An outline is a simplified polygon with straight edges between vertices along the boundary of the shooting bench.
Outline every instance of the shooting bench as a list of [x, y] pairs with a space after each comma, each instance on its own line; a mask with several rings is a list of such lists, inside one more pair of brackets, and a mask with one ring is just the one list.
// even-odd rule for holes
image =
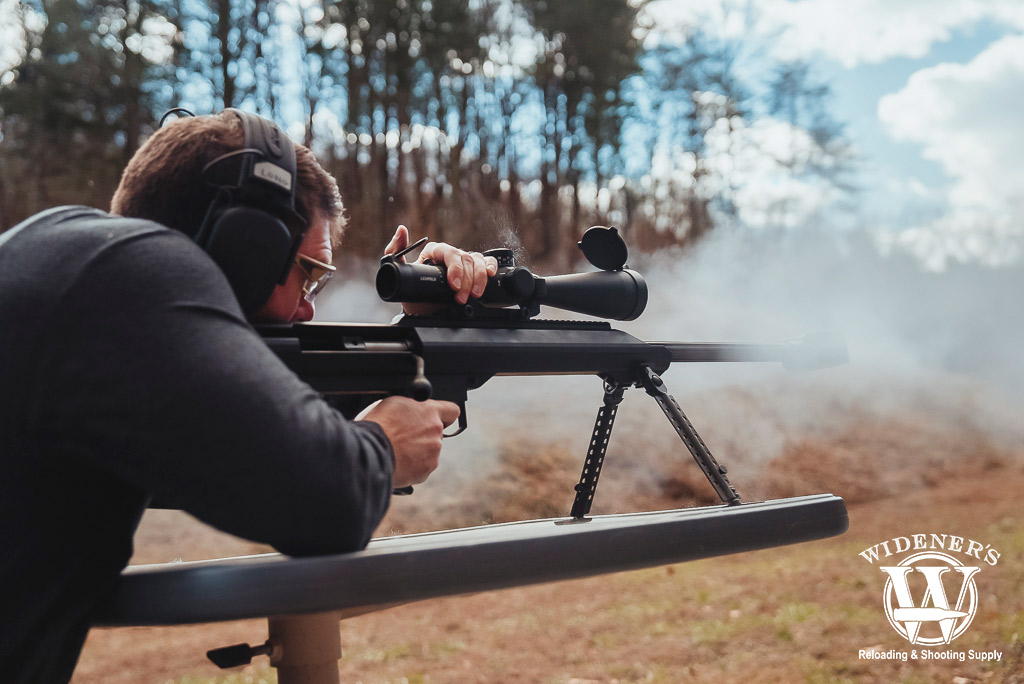
[[269, 637], [265, 644], [253, 647], [245, 644], [209, 651], [210, 659], [224, 668], [248, 663], [254, 655], [269, 654], [280, 684], [339, 684], [338, 660], [341, 656], [338, 620], [395, 605], [426, 599], [577, 578], [755, 550], [824, 538], [843, 533], [849, 524], [843, 500], [828, 493], [786, 499], [655, 512], [527, 521], [374, 539], [365, 550], [343, 555], [299, 558], [268, 554], [215, 560], [132, 566], [124, 570], [119, 589], [97, 624], [106, 627], [176, 625], [268, 617]]

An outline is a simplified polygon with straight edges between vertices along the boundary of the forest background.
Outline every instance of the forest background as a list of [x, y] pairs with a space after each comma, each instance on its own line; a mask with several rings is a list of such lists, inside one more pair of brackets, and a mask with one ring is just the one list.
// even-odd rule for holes
[[[665, 32], [646, 4], [624, 0], [339, 0], [128, 0], [102, 3], [85, 0], [30, 0], [3, 5], [7, 63], [0, 77], [0, 231], [51, 205], [77, 203], [106, 208], [124, 165], [170, 107], [183, 106], [201, 114], [238, 106], [281, 122], [293, 137], [312, 147], [338, 180], [354, 227], [345, 243], [348, 255], [377, 255], [399, 222], [420, 234], [468, 247], [521, 246], [536, 263], [568, 268], [575, 258], [575, 240], [589, 224], [614, 224], [640, 250], [693, 243], [717, 227], [751, 223], [742, 210], [753, 189], [736, 165], [767, 167], [790, 190], [760, 198], [755, 228], [781, 229], [816, 219], [806, 196], [848, 193], [853, 151], [829, 111], [829, 91], [804, 61], [751, 55], [750, 44], [705, 34], [696, 26]], [[756, 78], [739, 76], [735, 64], [739, 58], [757, 63]]]

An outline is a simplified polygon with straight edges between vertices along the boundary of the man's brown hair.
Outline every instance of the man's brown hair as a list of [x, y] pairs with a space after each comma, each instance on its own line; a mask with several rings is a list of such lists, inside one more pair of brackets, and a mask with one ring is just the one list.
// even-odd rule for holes
[[[149, 219], [195, 237], [217, 192], [216, 188], [203, 181], [202, 172], [205, 166], [215, 158], [243, 147], [245, 137], [240, 119], [233, 113], [226, 111], [214, 115], [179, 119], [163, 127], [153, 134], [131, 159], [125, 169], [111, 202], [111, 212], [123, 216]], [[346, 222], [340, 195], [336, 182], [320, 165], [311, 151], [303, 145], [296, 144], [297, 185], [295, 199], [297, 212], [308, 220], [312, 220], [314, 210], [319, 210], [331, 223], [331, 244], [336, 247], [340, 241]]]

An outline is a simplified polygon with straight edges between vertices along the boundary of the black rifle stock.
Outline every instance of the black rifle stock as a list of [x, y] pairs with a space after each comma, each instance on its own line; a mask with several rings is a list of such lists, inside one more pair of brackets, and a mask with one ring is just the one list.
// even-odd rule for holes
[[497, 376], [594, 375], [604, 380], [605, 395], [573, 504], [572, 517], [581, 519], [589, 512], [618, 404], [626, 388], [638, 386], [654, 397], [724, 504], [739, 504], [740, 497], [726, 476], [726, 469], [717, 462], [659, 377], [672, 363], [744, 361], [779, 362], [792, 369], [819, 368], [846, 362], [846, 350], [843, 341], [823, 334], [778, 344], [715, 344], [672, 342], [645, 342], [602, 321], [448, 321], [438, 318], [407, 316], [393, 325], [312, 323], [262, 327], [260, 331], [269, 347], [300, 377], [325, 396], [364, 395], [371, 399], [396, 394], [446, 400], [461, 406], [457, 435], [468, 427], [467, 394]]

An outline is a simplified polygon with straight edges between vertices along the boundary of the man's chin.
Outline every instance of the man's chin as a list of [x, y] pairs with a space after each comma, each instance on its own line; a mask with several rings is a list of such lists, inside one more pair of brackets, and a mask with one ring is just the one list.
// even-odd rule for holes
[[248, 321], [253, 324], [279, 324], [293, 322], [295, 315], [290, 315], [286, 312], [282, 312], [270, 306], [266, 306], [252, 313], [247, 315]]
[[257, 324], [276, 324], [306, 322], [312, 320], [315, 311], [314, 305], [301, 297], [296, 304], [286, 305], [272, 297], [270, 301], [257, 311], [247, 316], [250, 323]]

